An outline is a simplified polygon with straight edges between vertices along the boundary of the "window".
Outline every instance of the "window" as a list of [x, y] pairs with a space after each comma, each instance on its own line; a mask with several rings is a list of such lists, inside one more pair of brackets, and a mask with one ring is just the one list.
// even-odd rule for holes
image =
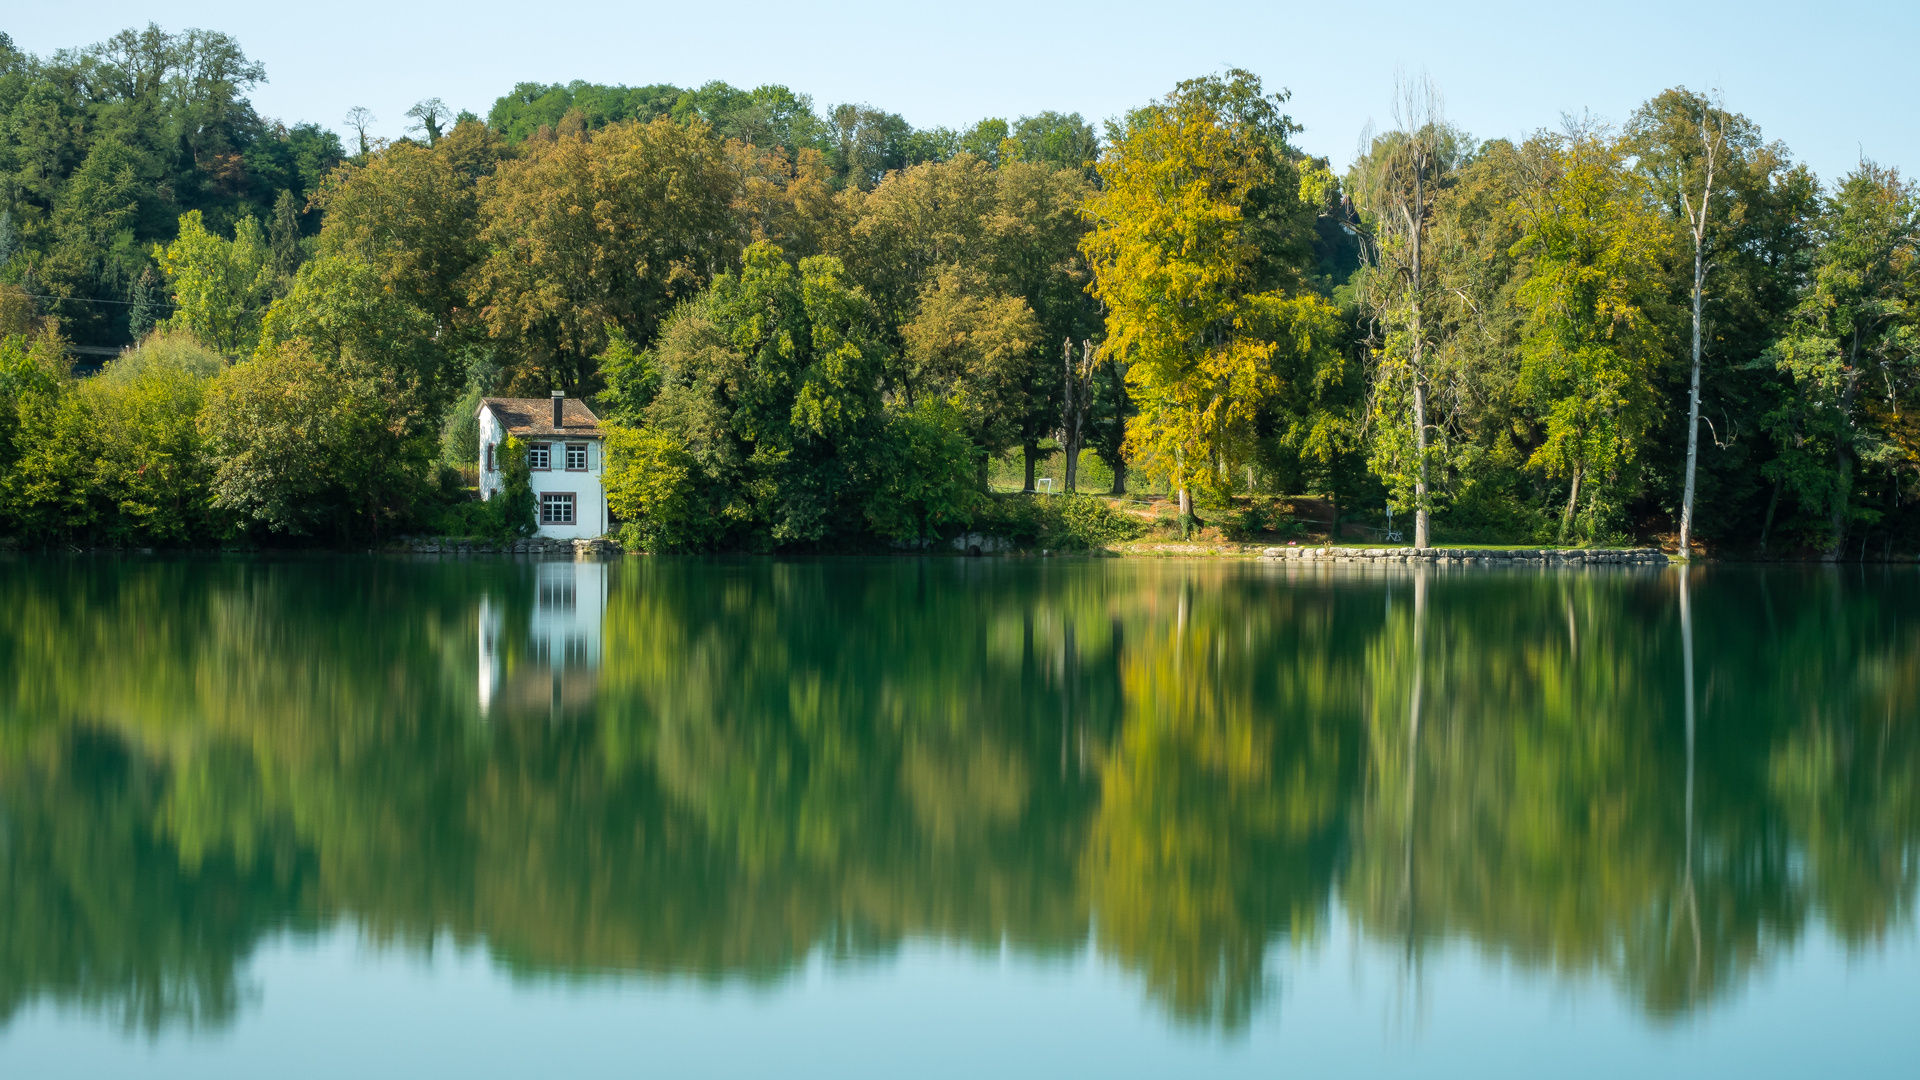
[[567, 444], [565, 448], [565, 468], [570, 471], [584, 471], [587, 467], [587, 446], [583, 443], [577, 444]]
[[574, 495], [570, 493], [550, 493], [541, 494], [541, 524], [546, 525], [570, 525], [574, 523]]
[[495, 458], [495, 444], [489, 443], [486, 448], [485, 471], [490, 472], [496, 471]]
[[535, 470], [550, 470], [549, 444], [543, 443], [531, 443], [528, 450], [528, 460], [529, 468]]

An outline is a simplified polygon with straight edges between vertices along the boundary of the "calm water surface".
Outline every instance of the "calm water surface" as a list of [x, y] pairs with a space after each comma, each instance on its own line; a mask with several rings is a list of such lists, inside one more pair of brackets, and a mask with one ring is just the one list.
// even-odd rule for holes
[[1910, 1075], [1920, 1051], [1920, 947], [1913, 922], [1920, 840], [1920, 573], [1880, 568], [1423, 572], [1170, 562], [949, 560], [466, 562], [364, 558], [285, 561], [0, 560], [0, 1076], [1325, 1076]]

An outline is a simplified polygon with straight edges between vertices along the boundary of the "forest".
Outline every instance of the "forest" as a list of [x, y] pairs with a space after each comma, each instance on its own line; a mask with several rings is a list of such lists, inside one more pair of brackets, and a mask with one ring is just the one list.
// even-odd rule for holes
[[[522, 513], [470, 500], [475, 404], [484, 394], [584, 396], [613, 428], [607, 490], [626, 544], [642, 550], [820, 551], [923, 544], [956, 531], [1050, 513], [1082, 540], [1125, 527], [1090, 489], [1169, 500], [1180, 531], [1278, 529], [1263, 509], [1292, 496], [1324, 499], [1338, 523], [1399, 514], [1413, 542], [1662, 543], [1672, 550], [1729, 557], [1909, 558], [1920, 545], [1920, 434], [1911, 423], [1920, 335], [1920, 191], [1894, 167], [1870, 161], [1822, 179], [1719, 96], [1680, 86], [1656, 92], [1622, 121], [1580, 116], [1523, 136], [1478, 138], [1451, 123], [1425, 79], [1402, 80], [1391, 124], [1367, 132], [1344, 170], [1299, 148], [1288, 93], [1236, 68], [1193, 78], [1113, 119], [1055, 111], [929, 130], [866, 103], [823, 106], [786, 86], [518, 84], [481, 116], [422, 100], [407, 138], [383, 142], [357, 108], [334, 130], [262, 117], [247, 98], [267, 73], [227, 34], [147, 26], [89, 47], [33, 57], [0, 35], [0, 538], [13, 545], [362, 544], [422, 530], [478, 535], [531, 530]], [[1051, 462], [1073, 498], [994, 494], [995, 473], [1029, 491]]]

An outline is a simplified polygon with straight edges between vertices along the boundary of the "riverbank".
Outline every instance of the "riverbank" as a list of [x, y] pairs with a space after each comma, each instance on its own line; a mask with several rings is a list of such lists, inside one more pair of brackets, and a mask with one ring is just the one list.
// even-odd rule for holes
[[1527, 548], [1431, 548], [1421, 549], [1390, 547], [1267, 547], [1258, 556], [1266, 560], [1289, 560], [1318, 563], [1434, 564], [1464, 566], [1528, 564], [1550, 566], [1617, 565], [1666, 565], [1671, 558], [1658, 548], [1590, 549]]

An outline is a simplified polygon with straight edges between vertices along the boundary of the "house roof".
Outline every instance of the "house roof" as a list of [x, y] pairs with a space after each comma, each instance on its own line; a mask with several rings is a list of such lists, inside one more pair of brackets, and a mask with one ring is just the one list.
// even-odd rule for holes
[[552, 426], [552, 398], [520, 398], [486, 397], [481, 400], [479, 409], [490, 409], [505, 430], [515, 436], [596, 437], [603, 435], [599, 419], [582, 400], [570, 397], [563, 399], [562, 428]]

